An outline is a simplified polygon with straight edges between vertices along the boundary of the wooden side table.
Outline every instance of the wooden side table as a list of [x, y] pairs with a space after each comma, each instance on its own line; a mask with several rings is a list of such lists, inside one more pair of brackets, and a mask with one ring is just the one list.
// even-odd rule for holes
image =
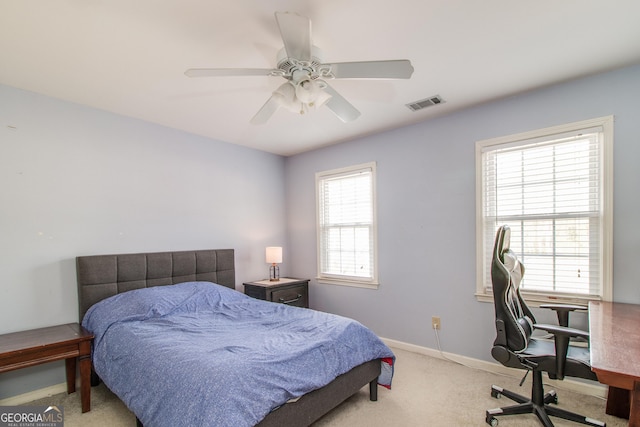
[[244, 283], [245, 290], [245, 294], [255, 298], [264, 300], [296, 306], [300, 307], [309, 308], [309, 304], [308, 289], [309, 279], [281, 278], [277, 281], [264, 280]]
[[0, 335], [0, 373], [65, 359], [67, 388], [68, 394], [76, 391], [76, 363], [79, 359], [81, 381], [81, 387], [80, 394], [83, 413], [90, 411], [91, 344], [94, 336], [77, 323], [67, 324]]

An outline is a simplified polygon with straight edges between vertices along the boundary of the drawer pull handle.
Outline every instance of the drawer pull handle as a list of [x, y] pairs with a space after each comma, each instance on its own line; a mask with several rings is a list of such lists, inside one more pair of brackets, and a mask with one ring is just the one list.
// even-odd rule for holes
[[279, 303], [286, 304], [290, 304], [294, 303], [298, 301], [302, 298], [303, 295], [301, 294], [297, 294], [297, 296], [295, 299], [287, 300], [286, 301], [282, 298], [279, 298]]

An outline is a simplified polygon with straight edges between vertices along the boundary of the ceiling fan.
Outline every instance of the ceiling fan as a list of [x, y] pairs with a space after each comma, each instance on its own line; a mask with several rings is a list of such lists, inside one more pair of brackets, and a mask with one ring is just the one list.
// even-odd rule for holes
[[414, 70], [409, 60], [391, 60], [333, 63], [323, 63], [321, 51], [312, 44], [310, 19], [294, 13], [276, 11], [275, 16], [284, 45], [277, 57], [277, 69], [218, 68], [194, 68], [186, 70], [185, 75], [189, 77], [248, 76], [268, 76], [283, 77], [287, 81], [276, 89], [268, 100], [251, 120], [251, 124], [263, 124], [282, 106], [291, 111], [302, 114], [325, 105], [345, 123], [360, 117], [360, 112], [328, 84], [327, 79], [409, 79]]

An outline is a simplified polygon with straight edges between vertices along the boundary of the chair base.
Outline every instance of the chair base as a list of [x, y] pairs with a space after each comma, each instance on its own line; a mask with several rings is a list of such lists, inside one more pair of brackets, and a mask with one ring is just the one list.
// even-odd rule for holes
[[[534, 413], [545, 427], [553, 427], [553, 424], [549, 416], [553, 416], [583, 424], [598, 427], [605, 427], [606, 423], [566, 411], [550, 404], [557, 404], [558, 398], [554, 390], [543, 395], [541, 386], [542, 382], [541, 372], [534, 372], [534, 382], [532, 394], [533, 400], [492, 384], [491, 391], [492, 397], [498, 398], [503, 395], [519, 404], [506, 407], [493, 409], [486, 411], [486, 422], [493, 427], [498, 426], [498, 421], [497, 416], [508, 415], [523, 414]], [[535, 378], [539, 376], [539, 380]]]

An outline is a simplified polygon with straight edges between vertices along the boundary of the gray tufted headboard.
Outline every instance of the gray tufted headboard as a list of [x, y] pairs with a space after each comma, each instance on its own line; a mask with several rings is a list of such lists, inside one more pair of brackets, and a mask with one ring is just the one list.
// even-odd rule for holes
[[81, 256], [76, 258], [79, 310], [79, 321], [81, 322], [87, 310], [94, 304], [105, 298], [134, 289], [192, 281], [209, 281], [235, 289], [234, 249], [218, 249], [216, 250], [204, 250], [127, 254]]

